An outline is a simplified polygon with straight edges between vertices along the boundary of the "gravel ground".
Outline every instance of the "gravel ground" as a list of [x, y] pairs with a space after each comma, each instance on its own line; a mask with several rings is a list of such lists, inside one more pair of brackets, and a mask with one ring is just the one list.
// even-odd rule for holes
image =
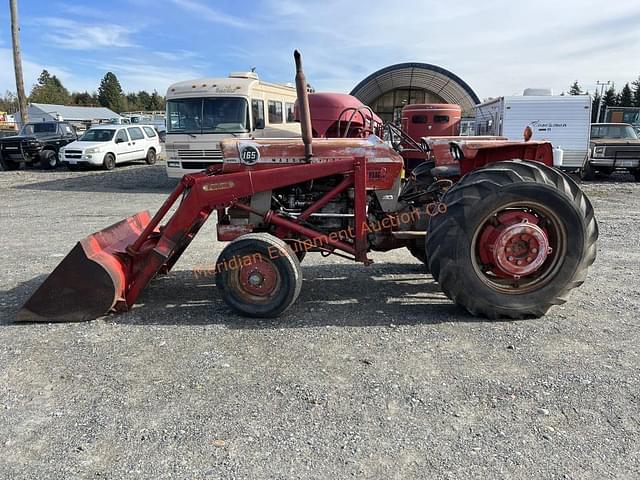
[[373, 255], [376, 263], [369, 267], [308, 255], [303, 266], [305, 282], [298, 302], [284, 317], [274, 321], [256, 321], [234, 316], [223, 304], [209, 278], [195, 278], [191, 269], [213, 264], [222, 246], [215, 241], [214, 222], [208, 223], [169, 276], [154, 280], [131, 312], [86, 323], [12, 325], [16, 310], [79, 239], [139, 210], [157, 208], [175, 183], [164, 176], [164, 166], [133, 165], [110, 172], [0, 172], [2, 290], [0, 297], [0, 478], [13, 479], [137, 478], [223, 479], [360, 478], [390, 479], [545, 478], [576, 479], [640, 478], [640, 357], [640, 251], [637, 238], [637, 220], [640, 216], [640, 185], [625, 177], [584, 186], [595, 206], [601, 230], [599, 256], [584, 287], [574, 291], [568, 304], [553, 308], [544, 319], [493, 323], [470, 316], [450, 303], [405, 250]]

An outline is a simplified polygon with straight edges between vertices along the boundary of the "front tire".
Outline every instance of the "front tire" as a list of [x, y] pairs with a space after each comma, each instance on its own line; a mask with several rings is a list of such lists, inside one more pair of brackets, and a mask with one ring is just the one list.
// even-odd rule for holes
[[114, 155], [110, 153], [109, 153], [107, 154], [106, 154], [103, 160], [103, 168], [106, 170], [112, 170], [115, 168], [116, 164], [116, 160]]
[[240, 314], [249, 317], [278, 317], [296, 301], [302, 285], [302, 274], [299, 261], [288, 245], [282, 240], [266, 233], [256, 233], [241, 236], [227, 245], [217, 259], [215, 271], [216, 284], [226, 304]]
[[151, 148], [150, 148], [147, 153], [145, 160], [145, 161], [148, 165], [152, 165], [156, 163], [157, 157], [155, 149]]
[[59, 161], [58, 156], [56, 152], [51, 150], [44, 150], [40, 155], [40, 162], [41, 168], [45, 170], [49, 170], [56, 169], [59, 165]]
[[442, 197], [448, 212], [430, 219], [427, 241], [430, 271], [447, 296], [473, 314], [493, 319], [502, 318], [518, 319], [543, 316], [551, 306], [565, 303], [569, 291], [585, 282], [588, 267], [595, 261], [598, 230], [593, 209], [587, 197], [567, 175], [539, 163], [518, 160], [495, 163], [466, 175]]

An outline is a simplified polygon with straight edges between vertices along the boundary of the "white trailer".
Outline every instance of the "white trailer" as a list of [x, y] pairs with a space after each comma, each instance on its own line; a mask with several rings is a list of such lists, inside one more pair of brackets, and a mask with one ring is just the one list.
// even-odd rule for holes
[[532, 140], [548, 141], [556, 148], [560, 148], [563, 152], [561, 167], [568, 170], [575, 170], [581, 168], [588, 153], [590, 130], [592, 101], [589, 95], [565, 96], [554, 96], [548, 91], [526, 89], [523, 96], [508, 96], [496, 98], [476, 106], [475, 129], [476, 135], [504, 136], [511, 140], [522, 140], [525, 129], [528, 125], [533, 132]]

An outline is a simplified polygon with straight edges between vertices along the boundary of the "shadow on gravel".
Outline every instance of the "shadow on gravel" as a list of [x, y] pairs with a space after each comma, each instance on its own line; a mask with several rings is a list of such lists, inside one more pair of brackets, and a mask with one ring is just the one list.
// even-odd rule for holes
[[48, 276], [44, 274], [36, 277], [28, 281], [22, 283], [10, 290], [0, 291], [0, 325], [5, 325], [12, 324], [18, 310], [45, 279]]
[[[177, 271], [154, 279], [143, 292], [134, 308], [129, 312], [104, 316], [105, 321], [134, 325], [198, 325], [221, 324], [231, 328], [293, 328], [327, 326], [360, 326], [426, 324], [461, 321], [466, 322], [482, 322], [487, 320], [474, 317], [454, 305], [443, 295], [431, 276], [425, 273], [422, 266], [417, 264], [382, 264], [366, 267], [358, 265], [330, 264], [303, 266], [304, 281], [298, 301], [282, 317], [275, 319], [251, 319], [234, 314], [219, 296], [213, 277], [196, 277], [192, 271]], [[1, 292], [0, 325], [12, 324], [17, 311], [44, 279], [44, 274], [8, 291]]]
[[45, 178], [56, 173], [64, 173], [66, 177], [26, 184], [13, 187], [18, 189], [54, 191], [99, 192], [130, 193], [169, 193], [174, 189], [177, 183], [177, 179], [171, 179], [167, 177], [164, 164], [150, 166], [134, 164], [130, 164], [126, 166], [119, 166], [111, 171], [90, 170], [75, 172], [54, 171], [42, 173]]
[[363, 326], [425, 324], [459, 321], [470, 322], [481, 322], [486, 320], [471, 316], [448, 300], [430, 275], [426, 274], [420, 264], [398, 264], [384, 263], [366, 267], [354, 264], [303, 265], [303, 286], [298, 300], [283, 316], [276, 319], [256, 319], [239, 316], [231, 311], [219, 296], [213, 276], [196, 278], [193, 272], [185, 271], [174, 272], [164, 277], [158, 277], [147, 287], [139, 299], [139, 305], [130, 312], [118, 317], [109, 317], [112, 321], [129, 324], [222, 324], [231, 328], [243, 329], [316, 327], [321, 326]]

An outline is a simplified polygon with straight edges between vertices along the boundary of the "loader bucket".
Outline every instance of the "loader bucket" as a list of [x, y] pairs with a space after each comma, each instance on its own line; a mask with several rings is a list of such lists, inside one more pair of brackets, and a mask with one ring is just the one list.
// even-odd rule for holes
[[127, 284], [128, 266], [126, 247], [132, 244], [139, 236], [151, 219], [148, 211], [138, 213], [81, 240], [77, 244], [40, 286], [17, 313], [16, 322], [66, 322], [91, 320], [104, 315], [113, 309], [118, 301], [123, 301]]

